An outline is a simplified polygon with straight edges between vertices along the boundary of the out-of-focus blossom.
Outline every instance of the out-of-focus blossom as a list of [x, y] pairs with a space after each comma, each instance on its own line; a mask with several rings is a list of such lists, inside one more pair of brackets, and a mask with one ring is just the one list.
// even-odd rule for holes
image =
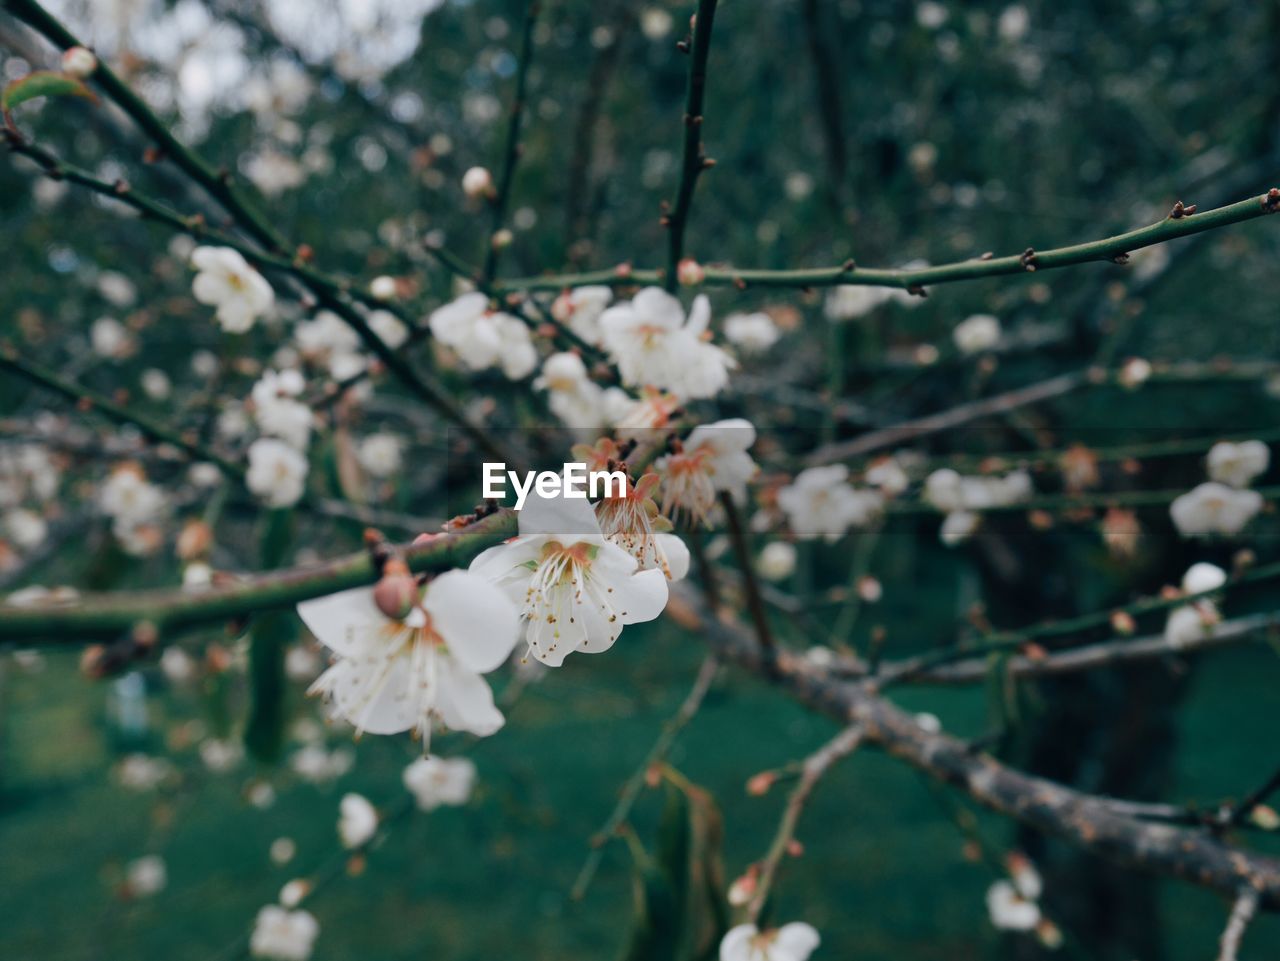
[[193, 284], [193, 295], [199, 302], [216, 308], [216, 319], [224, 330], [231, 333], [244, 333], [252, 327], [257, 319], [269, 311], [274, 306], [274, 294], [270, 285], [244, 258], [239, 252], [231, 248], [201, 246], [191, 253], [191, 264], [197, 271]]
[[251, 492], [269, 506], [277, 508], [291, 507], [303, 497], [309, 466], [306, 457], [291, 445], [273, 438], [260, 438], [251, 445], [248, 452], [249, 466], [246, 478], [246, 485]]
[[468, 758], [452, 758], [429, 757], [416, 759], [403, 771], [403, 783], [414, 797], [418, 808], [428, 812], [440, 806], [460, 806], [466, 804], [472, 793], [476, 778], [476, 765]]

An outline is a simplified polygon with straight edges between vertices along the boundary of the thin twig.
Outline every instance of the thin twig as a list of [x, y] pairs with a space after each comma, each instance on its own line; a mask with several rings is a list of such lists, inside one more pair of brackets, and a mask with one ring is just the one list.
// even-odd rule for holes
[[1252, 887], [1247, 885], [1241, 889], [1235, 901], [1226, 926], [1220, 938], [1220, 948], [1217, 961], [1237, 961], [1239, 947], [1249, 924], [1255, 915], [1259, 906], [1260, 898], [1258, 891]]
[[491, 226], [487, 240], [482, 278], [486, 284], [495, 277], [500, 249], [496, 241], [499, 231], [504, 227], [515, 171], [521, 152], [520, 135], [527, 94], [527, 80], [534, 49], [534, 30], [540, 7], [539, 0], [526, 0], [521, 43], [512, 102], [510, 106], [503, 157], [496, 190], [491, 205]]
[[679, 733], [698, 712], [719, 669], [719, 660], [710, 653], [702, 662], [693, 685], [675, 714], [665, 722], [657, 739], [641, 764], [623, 785], [617, 804], [601, 826], [591, 837], [592, 850], [588, 855], [571, 889], [570, 898], [576, 901], [584, 897], [602, 861], [604, 847], [626, 821], [645, 783], [650, 770], [665, 759]]
[[790, 793], [775, 836], [764, 859], [760, 862], [756, 888], [747, 908], [747, 922], [756, 923], [772, 889], [782, 860], [793, 841], [800, 816], [814, 788], [834, 763], [854, 751], [863, 739], [863, 730], [859, 724], [851, 724], [803, 762], [800, 778]]
[[680, 180], [674, 205], [663, 221], [668, 229], [668, 262], [664, 280], [667, 290], [674, 291], [678, 282], [678, 265], [683, 257], [685, 236], [694, 191], [699, 175], [712, 164], [705, 156], [702, 145], [703, 109], [707, 76], [707, 65], [717, 0], [699, 0], [693, 26], [684, 115], [684, 139]]

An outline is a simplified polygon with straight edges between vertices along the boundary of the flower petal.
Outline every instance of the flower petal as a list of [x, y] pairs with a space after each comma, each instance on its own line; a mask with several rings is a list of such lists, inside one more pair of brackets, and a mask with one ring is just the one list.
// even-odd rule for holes
[[774, 947], [788, 961], [805, 961], [820, 943], [820, 935], [814, 927], [804, 922], [794, 922], [782, 926], [776, 933]]
[[666, 606], [669, 594], [667, 578], [661, 570], [652, 569], [633, 574], [612, 584], [614, 603], [623, 624], [631, 624], [649, 621], [658, 617]]
[[671, 533], [660, 532], [655, 535], [656, 544], [666, 557], [671, 582], [683, 580], [688, 574], [690, 567], [690, 552], [688, 547], [680, 537]]
[[587, 498], [542, 497], [533, 489], [518, 514], [519, 531], [522, 536], [539, 534], [548, 535], [571, 542], [584, 539], [601, 539], [600, 527], [593, 508]]
[[395, 734], [414, 728], [420, 720], [419, 705], [411, 690], [411, 664], [408, 655], [401, 653], [379, 658], [344, 658], [330, 668], [313, 685], [312, 690], [327, 692], [335, 713], [345, 718], [360, 731], [375, 734]]
[[444, 638], [450, 653], [461, 664], [473, 672], [484, 673], [497, 669], [510, 655], [518, 639], [518, 612], [502, 591], [480, 575], [452, 569], [429, 583], [423, 605], [431, 617], [436, 631]]
[[359, 587], [299, 603], [296, 610], [307, 628], [329, 649], [344, 657], [353, 657], [359, 655], [367, 638], [388, 623], [388, 618], [381, 613], [374, 602], [372, 588]]
[[438, 665], [439, 689], [435, 705], [440, 718], [450, 729], [467, 731], [478, 736], [488, 736], [501, 729], [505, 722], [503, 715], [495, 706], [492, 691], [482, 676], [467, 669], [451, 656], [442, 656]]

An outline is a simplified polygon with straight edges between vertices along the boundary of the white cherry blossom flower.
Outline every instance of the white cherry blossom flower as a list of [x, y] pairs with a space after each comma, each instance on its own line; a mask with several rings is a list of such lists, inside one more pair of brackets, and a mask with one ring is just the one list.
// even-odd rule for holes
[[1001, 336], [1001, 324], [995, 316], [987, 314], [976, 314], [967, 318], [956, 326], [952, 333], [953, 341], [960, 352], [967, 355], [991, 350], [998, 344]]
[[716, 395], [728, 382], [728, 372], [737, 365], [730, 356], [704, 338], [711, 316], [710, 303], [704, 295], [695, 298], [687, 318], [678, 298], [657, 287], [648, 287], [638, 292], [632, 301], [617, 304], [607, 309], [600, 318], [603, 345], [617, 365], [624, 384], [635, 386], [651, 386], [666, 390], [686, 399], [710, 398]]
[[1216, 590], [1224, 585], [1227, 580], [1227, 574], [1221, 567], [1207, 562], [1199, 562], [1192, 565], [1183, 576], [1181, 587], [1185, 594], [1192, 595], [1201, 594]]
[[303, 780], [316, 785], [326, 784], [346, 774], [354, 764], [354, 753], [348, 748], [340, 747], [328, 752], [321, 744], [313, 743], [303, 746], [292, 755], [289, 762], [290, 768]]
[[328, 310], [320, 310], [312, 319], [299, 321], [294, 330], [294, 339], [303, 356], [310, 360], [328, 363], [331, 357], [358, 351], [361, 345], [359, 334], [337, 314]]
[[1001, 879], [992, 884], [988, 890], [986, 898], [991, 922], [997, 929], [1017, 931], [1033, 931], [1040, 922], [1041, 912], [1036, 902], [1023, 896], [1013, 882]]
[[340, 800], [339, 811], [338, 833], [342, 844], [346, 849], [354, 849], [362, 846], [372, 839], [377, 829], [379, 821], [377, 812], [373, 805], [363, 796], [355, 793], [348, 793]]
[[463, 294], [450, 303], [434, 310], [428, 319], [428, 324], [433, 336], [443, 344], [453, 349], [465, 366], [472, 370], [483, 370], [499, 364], [510, 379], [520, 379], [533, 371], [537, 364], [537, 354], [533, 347], [527, 324], [516, 317], [490, 309], [488, 296], [474, 291]]
[[398, 473], [402, 467], [402, 443], [396, 435], [384, 432], [379, 432], [366, 437], [360, 442], [357, 452], [357, 457], [362, 467], [372, 476], [378, 478], [388, 478]]
[[97, 319], [90, 325], [90, 343], [94, 353], [101, 357], [109, 359], [119, 359], [128, 355], [135, 347], [133, 337], [121, 322], [106, 316]]
[[493, 176], [488, 169], [480, 166], [474, 166], [465, 171], [461, 183], [464, 194], [469, 198], [477, 199], [491, 195], [494, 190]]
[[599, 653], [612, 647], [625, 625], [652, 620], [661, 613], [668, 599], [667, 577], [659, 569], [637, 571], [637, 558], [605, 538], [588, 500], [531, 496], [519, 515], [519, 536], [481, 553], [471, 564], [470, 571], [498, 585], [517, 606], [527, 622], [526, 639], [535, 658], [551, 666], [559, 666], [570, 652]]
[[885, 457], [872, 464], [866, 472], [866, 482], [873, 487], [877, 488], [888, 497], [894, 497], [904, 492], [910, 485], [910, 477], [898, 459], [894, 457]]
[[63, 53], [61, 61], [62, 72], [68, 76], [81, 80], [88, 78], [97, 70], [98, 61], [94, 53], [82, 46], [74, 46], [69, 48]]
[[453, 758], [428, 757], [415, 760], [403, 771], [403, 782], [415, 799], [418, 809], [428, 812], [440, 806], [461, 806], [467, 803], [472, 793], [476, 778], [476, 765], [468, 758]]
[[483, 677], [506, 661], [518, 639], [517, 611], [501, 592], [475, 574], [454, 570], [438, 576], [428, 584], [404, 620], [389, 619], [375, 604], [373, 587], [357, 588], [298, 604], [298, 613], [309, 629], [338, 659], [309, 689], [326, 697], [334, 714], [347, 719], [360, 733], [391, 734], [412, 730], [427, 743], [434, 723], [482, 736], [494, 734], [505, 722]]
[[25, 509], [15, 509], [5, 514], [0, 520], [0, 527], [15, 546], [23, 550], [31, 550], [45, 541], [48, 531], [48, 525], [44, 518], [33, 511]]
[[892, 299], [893, 292], [891, 288], [862, 285], [837, 285], [829, 289], [824, 302], [824, 314], [830, 322], [843, 322], [852, 320], [865, 315]]
[[1171, 647], [1180, 648], [1206, 637], [1221, 619], [1220, 613], [1213, 601], [1204, 599], [1194, 603], [1175, 607], [1169, 612], [1164, 631], [1165, 640]]
[[1219, 534], [1230, 537], [1238, 535], [1263, 506], [1262, 496], [1255, 491], [1237, 489], [1216, 481], [1201, 484], [1175, 499], [1170, 506], [1170, 516], [1179, 533], [1186, 538]]
[[277, 905], [267, 905], [262, 908], [256, 917], [250, 940], [250, 952], [252, 956], [273, 961], [308, 961], [314, 949], [314, 944], [319, 932], [319, 925], [314, 916], [304, 910], [290, 910]]
[[772, 318], [763, 311], [751, 313], [735, 313], [727, 317], [724, 322], [725, 339], [746, 354], [761, 354], [765, 352], [777, 342], [781, 335]]
[[608, 425], [604, 399], [604, 389], [591, 380], [585, 365], [578, 353], [560, 352], [548, 356], [543, 363], [541, 374], [533, 381], [534, 389], [548, 391], [548, 408], [568, 426], [587, 429], [601, 429]]
[[793, 922], [776, 929], [761, 931], [753, 924], [744, 924], [731, 928], [722, 939], [719, 952], [720, 961], [806, 961], [820, 943], [820, 937], [816, 929], [804, 922]]
[[790, 576], [795, 570], [797, 558], [797, 549], [795, 545], [787, 541], [771, 541], [762, 550], [758, 560], [757, 567], [761, 576], [771, 581], [781, 581]]
[[939, 536], [942, 543], [948, 547], [953, 547], [969, 539], [977, 530], [981, 522], [981, 514], [966, 510], [954, 510], [947, 513], [940, 528]]
[[125, 868], [125, 886], [129, 894], [134, 897], [151, 897], [166, 888], [168, 877], [165, 861], [157, 855], [148, 855], [130, 861]]
[[275, 438], [260, 438], [251, 445], [248, 451], [249, 466], [246, 476], [246, 485], [251, 492], [269, 506], [276, 508], [292, 507], [303, 497], [309, 466], [306, 457], [291, 445]]
[[288, 369], [277, 372], [268, 368], [254, 385], [251, 395], [256, 423], [263, 433], [283, 440], [298, 450], [305, 450], [309, 440], [313, 417], [313, 412], [308, 405], [297, 399], [305, 388], [305, 380], [298, 370]]
[[274, 294], [270, 285], [244, 258], [239, 252], [231, 248], [201, 246], [192, 251], [190, 260], [197, 273], [193, 281], [193, 296], [201, 303], [216, 307], [216, 319], [224, 330], [231, 333], [244, 333], [252, 327], [258, 318], [268, 312], [274, 306]]
[[1266, 444], [1258, 440], [1250, 440], [1237, 443], [1227, 442], [1216, 443], [1209, 451], [1206, 462], [1210, 479], [1237, 488], [1247, 487], [1255, 478], [1266, 472], [1269, 466], [1270, 452]]
[[660, 457], [653, 466], [662, 479], [663, 495], [663, 513], [674, 518], [675, 512], [683, 511], [705, 523], [719, 493], [728, 492], [738, 504], [745, 503], [747, 482], [760, 470], [747, 451], [756, 441], [756, 430], [746, 419], [734, 418], [696, 427], [682, 444], [680, 451]]
[[573, 333], [594, 346], [599, 346], [601, 340], [600, 317], [613, 298], [613, 289], [603, 285], [590, 285], [569, 290], [561, 294], [552, 302], [551, 313], [555, 319], [568, 326]]
[[821, 536], [829, 542], [837, 541], [850, 527], [863, 528], [873, 522], [883, 509], [885, 499], [878, 492], [866, 489], [856, 489], [847, 482], [848, 471], [844, 464], [807, 468], [796, 476], [791, 483], [778, 491], [777, 500], [795, 536], [801, 539], [813, 539]]
[[378, 309], [370, 312], [366, 318], [368, 325], [379, 338], [389, 347], [394, 350], [402, 346], [409, 337], [410, 331], [407, 325], [391, 311], [383, 309]]

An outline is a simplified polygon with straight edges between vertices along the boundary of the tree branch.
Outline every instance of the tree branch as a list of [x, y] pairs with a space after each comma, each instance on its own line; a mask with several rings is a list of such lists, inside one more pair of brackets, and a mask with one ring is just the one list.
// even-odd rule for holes
[[[262, 611], [293, 606], [298, 602], [375, 582], [378, 573], [366, 552], [316, 565], [309, 565], [255, 576], [238, 583], [197, 592], [185, 590], [131, 591], [81, 595], [72, 601], [18, 606], [0, 603], [0, 636], [19, 642], [42, 640], [64, 644], [80, 644], [92, 639], [115, 636], [139, 624], [150, 623], [166, 638], [178, 631], [226, 621]], [[425, 544], [403, 546], [404, 558], [413, 572], [440, 571], [466, 565], [479, 551], [514, 533], [514, 514], [502, 511], [434, 537]]]
[[703, 110], [711, 36], [716, 8], [716, 0], [700, 0], [694, 20], [684, 115], [684, 140], [681, 173], [674, 206], [663, 221], [668, 229], [668, 262], [664, 280], [667, 291], [674, 291], [678, 282], [678, 265], [683, 256], [685, 235], [693, 196], [699, 174], [712, 164], [705, 156], [702, 145]]
[[[1151, 873], [1176, 878], [1235, 896], [1246, 883], [1259, 891], [1261, 907], [1280, 911], [1280, 861], [1225, 844], [1206, 832], [1146, 822], [1118, 811], [1110, 801], [1014, 770], [947, 734], [926, 732], [910, 713], [898, 708], [863, 685], [839, 682], [808, 666], [799, 658], [785, 651], [779, 652], [774, 684], [803, 703], [844, 723], [860, 725], [866, 743], [876, 745], [939, 781], [958, 788], [983, 805], [1045, 833], [1062, 838], [1095, 855]], [[679, 595], [701, 614], [703, 632], [714, 651], [724, 658], [760, 675], [768, 676], [768, 661], [748, 630], [716, 621], [687, 588], [677, 588]]]
[[[1280, 210], [1280, 189], [1274, 188], [1267, 193], [1194, 215], [1171, 216], [1153, 224], [1100, 240], [1040, 251], [1029, 248], [1022, 253], [997, 257], [986, 256], [919, 269], [875, 269], [858, 267], [851, 262], [832, 267], [780, 270], [705, 267], [704, 286], [803, 288], [840, 285], [869, 285], [911, 290], [941, 284], [999, 276], [1020, 275], [1092, 262], [1114, 262], [1125, 254], [1160, 243], [1252, 220]], [[622, 286], [663, 283], [665, 272], [657, 269], [635, 269], [625, 266], [587, 272], [509, 279], [495, 286], [496, 290], [557, 290], [595, 284]]]

